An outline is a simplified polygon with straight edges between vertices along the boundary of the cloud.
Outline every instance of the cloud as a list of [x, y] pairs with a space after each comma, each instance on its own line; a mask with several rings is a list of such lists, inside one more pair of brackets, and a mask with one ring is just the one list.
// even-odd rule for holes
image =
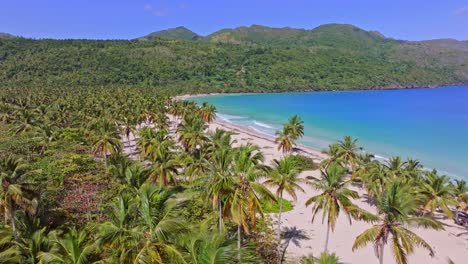
[[148, 4], [144, 6], [144, 10], [149, 13], [155, 16], [156, 16], [160, 17], [165, 15], [165, 13], [161, 10], [159, 10], [153, 7], [152, 5]]
[[453, 11], [453, 15], [458, 16], [463, 16], [468, 15], [468, 5], [464, 6]]

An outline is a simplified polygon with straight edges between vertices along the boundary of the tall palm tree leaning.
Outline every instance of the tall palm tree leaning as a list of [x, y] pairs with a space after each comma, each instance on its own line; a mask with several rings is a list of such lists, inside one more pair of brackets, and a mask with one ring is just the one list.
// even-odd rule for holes
[[323, 212], [323, 219], [327, 218], [327, 228], [326, 239], [324, 248], [324, 252], [328, 251], [329, 234], [330, 230], [334, 231], [335, 225], [341, 209], [348, 215], [351, 225], [351, 218], [369, 221], [373, 219], [369, 218], [370, 214], [359, 208], [349, 200], [359, 198], [358, 192], [345, 188], [350, 181], [345, 181], [344, 178], [346, 175], [346, 169], [336, 163], [332, 163], [326, 170], [322, 170], [322, 179], [313, 178], [312, 187], [320, 191], [321, 193], [312, 197], [306, 201], [306, 206], [312, 205], [312, 221], [314, 221], [315, 217], [321, 209]]
[[373, 243], [380, 264], [383, 264], [383, 258], [384, 248], [390, 238], [392, 242], [392, 251], [395, 259], [398, 264], [404, 264], [408, 263], [407, 256], [413, 253], [415, 246], [423, 247], [428, 250], [431, 256], [435, 254], [429, 244], [416, 234], [409, 230], [407, 227], [414, 224], [420, 227], [438, 230], [443, 230], [442, 224], [431, 217], [419, 217], [415, 215], [418, 203], [411, 191], [411, 187], [400, 183], [391, 183], [386, 188], [383, 194], [376, 197], [375, 203], [378, 212], [376, 216], [378, 222], [369, 229], [366, 230], [361, 234], [357, 236], [352, 248], [354, 250], [364, 247], [367, 243]]
[[279, 200], [278, 227], [277, 233], [278, 245], [278, 262], [281, 263], [281, 220], [283, 201], [283, 192], [286, 191], [296, 202], [297, 198], [296, 191], [298, 190], [304, 192], [304, 189], [298, 183], [305, 183], [306, 180], [298, 177], [301, 171], [297, 163], [297, 159], [293, 156], [289, 155], [280, 160], [274, 160], [274, 167], [268, 178], [264, 183], [268, 186], [276, 187], [276, 194]]
[[21, 159], [16, 159], [11, 156], [0, 158], [0, 198], [0, 206], [4, 209], [5, 223], [6, 224], [8, 219], [10, 220], [13, 233], [16, 241], [19, 242], [19, 239], [16, 225], [15, 212], [18, 207], [31, 214], [35, 213], [37, 206], [37, 200], [33, 197], [34, 195], [31, 184], [25, 179], [31, 171], [29, 171], [29, 166]]
[[239, 263], [241, 262], [240, 255], [241, 243], [242, 239], [241, 234], [242, 230], [249, 234], [250, 224], [254, 229], [256, 226], [257, 213], [263, 218], [263, 212], [261, 204], [261, 200], [272, 201], [276, 201], [276, 197], [262, 184], [256, 181], [266, 175], [267, 168], [261, 163], [265, 160], [262, 152], [261, 154], [259, 147], [249, 144], [240, 147], [236, 150], [233, 167], [233, 171], [236, 176], [236, 185], [231, 197], [231, 212], [233, 221], [238, 227], [237, 233], [238, 237]]

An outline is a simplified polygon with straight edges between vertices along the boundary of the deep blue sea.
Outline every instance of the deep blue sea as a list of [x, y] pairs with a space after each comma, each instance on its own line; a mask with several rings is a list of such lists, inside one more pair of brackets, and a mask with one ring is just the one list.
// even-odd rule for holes
[[349, 134], [358, 140], [358, 144], [381, 159], [396, 155], [418, 159], [428, 168], [436, 168], [441, 174], [468, 179], [468, 86], [452, 86], [432, 89], [423, 88], [419, 89], [373, 91], [288, 93], [270, 94], [221, 95], [191, 98], [198, 103], [209, 102], [218, 108], [218, 118], [225, 121], [247, 126], [272, 136], [290, 116], [297, 114], [304, 120], [305, 136], [299, 143], [321, 149]]

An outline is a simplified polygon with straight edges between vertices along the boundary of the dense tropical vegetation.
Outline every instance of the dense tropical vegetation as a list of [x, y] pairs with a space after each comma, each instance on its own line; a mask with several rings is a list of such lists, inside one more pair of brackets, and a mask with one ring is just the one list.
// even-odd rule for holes
[[[208, 132], [206, 128], [216, 117], [216, 108], [206, 103], [200, 106], [188, 101], [175, 101], [149, 88], [110, 88], [103, 87], [72, 89], [23, 87], [20, 93], [17, 88], [4, 88], [0, 93], [0, 215], [0, 263], [150, 263], [280, 263], [288, 259], [286, 248], [301, 232], [282, 228], [281, 216], [286, 194], [295, 199], [308, 183], [319, 191], [307, 201], [295, 201], [311, 205], [314, 215], [321, 211], [329, 229], [333, 231], [336, 220], [341, 211], [356, 221], [367, 221], [375, 224], [356, 239], [353, 250], [372, 242], [378, 250], [378, 257], [382, 259], [382, 250], [390, 239], [397, 263], [407, 263], [407, 257], [419, 246], [433, 253], [430, 245], [411, 229], [412, 225], [440, 230], [442, 226], [433, 216], [442, 214], [459, 222], [459, 215], [467, 210], [467, 187], [464, 181], [452, 181], [434, 171], [425, 171], [417, 161], [393, 158], [387, 163], [381, 163], [360, 149], [350, 136], [329, 147], [329, 158], [320, 165], [322, 178], [301, 177], [303, 170], [316, 169], [317, 164], [289, 148], [272, 164], [267, 164], [261, 149], [254, 145], [236, 142], [229, 131], [219, 130]], [[291, 147], [304, 134], [302, 121], [296, 116], [286, 122], [280, 134], [289, 139]], [[375, 204], [376, 213], [364, 211], [352, 201], [360, 196], [353, 184], [362, 186], [370, 203]], [[327, 241], [321, 258], [303, 257], [302, 263], [336, 263], [339, 259], [327, 250]], [[278, 205], [277, 216], [268, 213], [265, 203]]]
[[328, 24], [309, 30], [286, 28], [279, 29], [256, 26], [222, 30], [202, 39], [183, 27], [154, 33], [144, 38], [132, 40], [63, 40], [14, 38], [0, 36], [0, 85], [15, 87], [54, 87], [58, 88], [87, 86], [126, 87], [152, 87], [172, 93], [229, 92], [251, 91], [256, 92], [303, 90], [360, 89], [413, 87], [468, 83], [468, 43], [446, 40], [419, 42], [399, 41], [387, 38], [376, 32], [369, 32], [350, 25]]

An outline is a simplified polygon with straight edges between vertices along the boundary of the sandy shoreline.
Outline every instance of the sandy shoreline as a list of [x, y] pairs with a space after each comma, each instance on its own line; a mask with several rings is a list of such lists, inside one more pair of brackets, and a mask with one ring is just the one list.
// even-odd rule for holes
[[[308, 185], [301, 185], [305, 192], [297, 192], [297, 202], [286, 194], [284, 198], [293, 202], [294, 206], [293, 210], [283, 214], [282, 227], [296, 228], [304, 233], [309, 239], [300, 240], [298, 245], [290, 244], [287, 250], [287, 263], [298, 263], [298, 259], [302, 256], [312, 254], [317, 257], [323, 250], [326, 231], [326, 225], [321, 223], [321, 213], [317, 218], [315, 222], [311, 223], [312, 213], [310, 207], [305, 207], [305, 201], [318, 193]], [[435, 257], [430, 257], [427, 251], [419, 248], [415, 248], [415, 253], [409, 256], [409, 263], [420, 263], [431, 264], [448, 263], [449, 258], [456, 263], [467, 263], [468, 249], [468, 235], [461, 236], [457, 235], [468, 231], [468, 229], [456, 225], [450, 220], [440, 218], [445, 225], [445, 231], [426, 230], [414, 227], [410, 229], [423, 238], [432, 246], [435, 253]], [[356, 237], [371, 226], [367, 223], [355, 221], [350, 225], [346, 216], [342, 215], [338, 218], [335, 232], [330, 234], [329, 251], [337, 254], [340, 258], [341, 263], [379, 263], [374, 254], [373, 246], [369, 245], [362, 249], [352, 252], [352, 246]], [[248, 143], [254, 144], [260, 147], [265, 157], [265, 163], [271, 165], [274, 159], [280, 159], [283, 155], [278, 149], [273, 137], [240, 125], [217, 120], [208, 126], [207, 130], [213, 133], [217, 128], [233, 132], [232, 138], [236, 141], [235, 146]], [[318, 162], [326, 158], [326, 155], [315, 149], [303, 146], [298, 146], [298, 153], [309, 156]], [[134, 159], [138, 159], [135, 143], [135, 138], [132, 134], [124, 152]], [[375, 212], [375, 208], [368, 203], [364, 197], [353, 201], [356, 205], [371, 212]], [[390, 251], [391, 243], [388, 243], [384, 253], [384, 263], [395, 263]], [[317, 169], [313, 171], [305, 171], [300, 175], [304, 178], [308, 176], [320, 177], [320, 173]], [[353, 187], [362, 197], [365, 192], [357, 187]], [[272, 219], [276, 229], [276, 215], [272, 214]]]
[[[310, 207], [305, 207], [305, 201], [318, 192], [307, 185], [303, 185], [305, 192], [299, 192], [297, 202], [285, 194], [285, 199], [293, 201], [294, 209], [283, 214], [282, 226], [301, 230], [309, 239], [299, 241], [299, 246], [290, 243], [287, 251], [288, 263], [296, 263], [300, 256], [312, 254], [317, 257], [323, 250], [326, 230], [326, 225], [321, 223], [321, 213], [313, 223], [311, 222], [312, 214]], [[436, 253], [434, 257], [430, 257], [427, 251], [419, 248], [415, 248], [415, 253], [409, 256], [409, 263], [448, 263], [449, 258], [456, 263], [466, 263], [468, 254], [468, 235], [462, 236], [456, 236], [468, 229], [455, 225], [452, 220], [441, 219], [445, 225], [445, 231], [438, 231], [428, 230], [412, 227], [411, 229], [426, 240], [433, 248]], [[352, 245], [357, 236], [372, 225], [366, 223], [353, 221], [351, 226], [346, 216], [342, 215], [338, 219], [335, 232], [330, 235], [329, 251], [338, 254], [342, 263], [379, 263], [374, 254], [373, 246], [369, 245], [362, 249], [352, 252]], [[274, 159], [280, 159], [282, 155], [272, 137], [243, 126], [217, 120], [210, 124], [208, 130], [213, 131], [218, 128], [234, 132], [233, 138], [237, 141], [236, 145], [251, 143], [260, 147], [265, 156], [265, 162], [271, 165]], [[327, 157], [318, 150], [303, 146], [297, 146], [302, 150], [301, 154], [307, 155], [319, 162]], [[354, 201], [357, 206], [374, 213], [376, 209], [370, 205], [363, 197]], [[394, 263], [393, 257], [390, 251], [391, 243], [389, 243], [384, 253], [385, 263]], [[304, 171], [300, 177], [312, 176], [320, 177], [320, 171]], [[362, 196], [364, 191], [356, 187], [352, 187]], [[274, 221], [276, 226], [276, 215], [271, 215]]]

